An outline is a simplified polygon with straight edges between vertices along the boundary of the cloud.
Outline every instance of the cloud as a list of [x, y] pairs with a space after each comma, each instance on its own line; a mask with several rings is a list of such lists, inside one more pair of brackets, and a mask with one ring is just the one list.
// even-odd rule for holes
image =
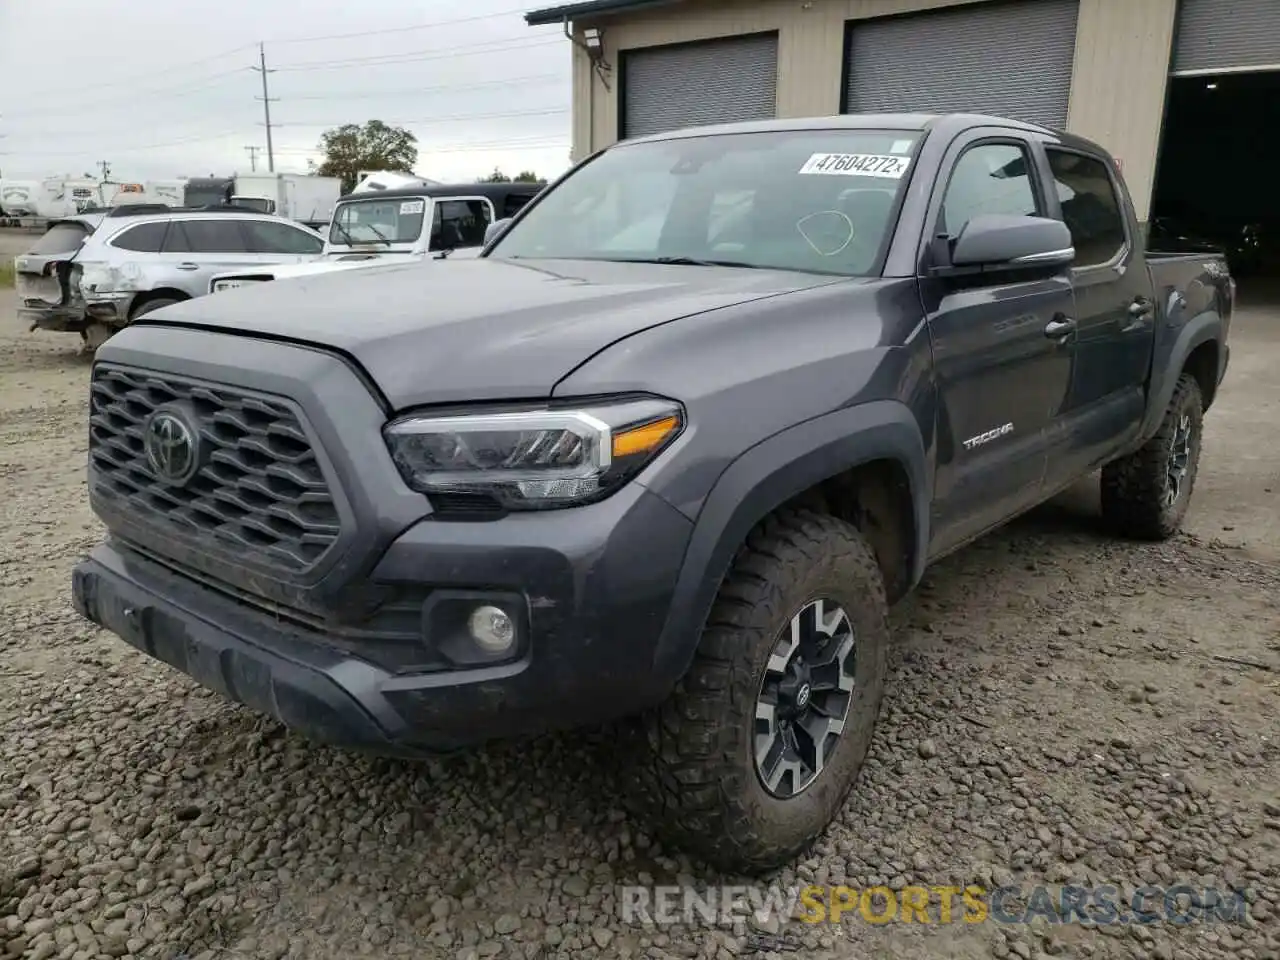
[[411, 129], [419, 139], [418, 173], [440, 180], [468, 180], [499, 167], [511, 174], [527, 167], [552, 177], [569, 165], [570, 47], [558, 27], [528, 28], [513, 0], [481, 0], [453, 7], [428, 0], [386, 0], [373, 8], [326, 0], [296, 6], [275, 0], [194, 0], [180, 4], [135, 0], [125, 4], [92, 4], [82, 0], [44, 0], [39, 4], [0, 2], [0, 168], [6, 178], [82, 174], [106, 160], [116, 181], [220, 174], [250, 170], [250, 146], [256, 147], [258, 170], [265, 169], [265, 131], [257, 43], [262, 40], [267, 59], [275, 169], [304, 172], [324, 128], [376, 118]]

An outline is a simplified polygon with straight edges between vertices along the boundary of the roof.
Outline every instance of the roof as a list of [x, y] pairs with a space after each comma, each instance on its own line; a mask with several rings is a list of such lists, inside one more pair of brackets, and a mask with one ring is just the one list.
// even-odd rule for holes
[[345, 194], [339, 199], [343, 201], [374, 200], [389, 198], [436, 197], [463, 196], [480, 196], [492, 199], [502, 199], [512, 193], [536, 193], [545, 187], [545, 183], [522, 182], [512, 182], [455, 184], [431, 184]]
[[530, 26], [546, 25], [566, 21], [573, 21], [673, 3], [677, 0], [584, 0], [580, 2], [535, 10], [525, 15], [526, 24]]
[[1069, 136], [1039, 125], [1010, 119], [977, 114], [865, 113], [810, 117], [745, 121], [679, 128], [622, 141], [617, 145], [717, 135], [818, 130], [883, 130], [926, 131], [942, 126], [992, 126], [1051, 134], [1065, 140]]

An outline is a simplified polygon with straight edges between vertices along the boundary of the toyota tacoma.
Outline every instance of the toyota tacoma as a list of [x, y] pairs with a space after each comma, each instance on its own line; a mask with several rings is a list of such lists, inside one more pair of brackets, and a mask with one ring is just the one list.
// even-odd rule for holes
[[558, 728], [622, 721], [633, 793], [669, 841], [729, 871], [763, 871], [802, 852], [840, 810], [866, 756], [886, 681], [889, 609], [934, 561], [1100, 469], [1102, 515], [1119, 536], [1162, 540], [1179, 530], [1196, 480], [1204, 418], [1224, 377], [1235, 288], [1220, 257], [1204, 253], [1150, 255], [1117, 164], [1098, 144], [1038, 126], [980, 115], [881, 115], [766, 121], [681, 130], [620, 143], [592, 155], [506, 222], [495, 224], [481, 257], [452, 263], [389, 265], [238, 290], [167, 307], [141, 318], [98, 350], [90, 379], [89, 495], [109, 534], [73, 572], [77, 610], [144, 652], [315, 740], [380, 754], [413, 757]]

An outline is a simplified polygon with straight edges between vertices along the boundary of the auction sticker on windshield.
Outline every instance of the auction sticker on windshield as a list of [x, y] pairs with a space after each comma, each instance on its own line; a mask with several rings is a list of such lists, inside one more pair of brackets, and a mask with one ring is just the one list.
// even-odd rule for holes
[[815, 153], [800, 167], [799, 174], [816, 174], [858, 176], [867, 176], [892, 179], [899, 179], [905, 175], [910, 163], [910, 157], [888, 155]]
[[403, 215], [423, 214], [425, 205], [423, 200], [413, 200], [400, 203], [399, 213]]

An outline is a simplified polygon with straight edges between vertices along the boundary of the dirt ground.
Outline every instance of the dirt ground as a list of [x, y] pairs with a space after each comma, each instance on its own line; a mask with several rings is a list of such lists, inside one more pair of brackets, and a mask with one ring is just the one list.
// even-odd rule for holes
[[621, 919], [614, 885], [713, 881], [696, 866], [659, 848], [623, 814], [607, 751], [590, 735], [554, 737], [418, 765], [366, 760], [308, 744], [249, 711], [224, 702], [78, 619], [69, 602], [69, 568], [101, 535], [85, 499], [86, 386], [89, 363], [75, 337], [31, 334], [15, 325], [12, 291], [0, 291], [0, 609], [0, 957], [333, 958], [367, 955], [475, 960], [491, 957], [1023, 957], [1280, 958], [1280, 639], [1280, 309], [1246, 301], [1234, 324], [1232, 370], [1207, 423], [1201, 470], [1185, 534], [1158, 546], [1115, 541], [1097, 530], [1094, 486], [1089, 483], [937, 566], [895, 616], [898, 637], [887, 699], [868, 765], [842, 816], [806, 859], [780, 872], [776, 882], [875, 885], [1115, 884], [1125, 896], [1143, 883], [1243, 889], [1250, 915], [1237, 923], [1133, 926], [866, 923], [856, 917], [839, 926], [643, 927]]

